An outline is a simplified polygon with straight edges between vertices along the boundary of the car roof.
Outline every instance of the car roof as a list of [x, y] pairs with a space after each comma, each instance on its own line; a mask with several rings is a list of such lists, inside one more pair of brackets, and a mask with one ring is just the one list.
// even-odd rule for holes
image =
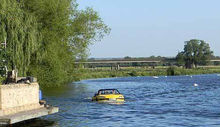
[[116, 89], [100, 89], [99, 91], [111, 90], [118, 90]]

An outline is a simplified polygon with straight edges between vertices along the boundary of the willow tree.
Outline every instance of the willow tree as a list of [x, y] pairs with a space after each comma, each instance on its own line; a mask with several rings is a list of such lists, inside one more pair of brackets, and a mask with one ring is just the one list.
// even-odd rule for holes
[[31, 56], [36, 53], [37, 50], [39, 46], [39, 43], [37, 43], [40, 39], [40, 37], [38, 31], [38, 24], [35, 17], [29, 13], [22, 10], [23, 4], [19, 2], [16, 0], [0, 0], [0, 42], [3, 42], [5, 39], [7, 43], [7, 53], [8, 57], [6, 58], [8, 65], [9, 68], [12, 69], [16, 67], [19, 71], [19, 75], [25, 76], [28, 70], [29, 66], [31, 62]]
[[83, 10], [79, 10], [77, 7], [78, 5], [75, 0], [0, 0], [0, 42], [4, 41], [6, 38], [7, 44], [6, 60], [11, 70], [16, 67], [19, 71], [19, 74], [23, 76], [30, 75], [36, 76], [39, 80], [40, 84], [49, 85], [60, 85], [73, 80], [75, 69], [74, 63], [75, 59], [87, 57], [88, 46], [96, 41], [98, 41], [103, 38], [103, 36], [109, 33], [110, 29], [107, 27], [99, 16], [97, 12], [90, 8]]

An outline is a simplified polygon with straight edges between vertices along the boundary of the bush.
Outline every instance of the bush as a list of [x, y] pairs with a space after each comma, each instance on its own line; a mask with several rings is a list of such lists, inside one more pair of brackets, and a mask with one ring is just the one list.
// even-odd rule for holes
[[175, 69], [176, 71], [175, 67], [172, 66], [168, 68], [167, 71], [167, 75], [170, 76], [174, 76], [175, 74]]
[[128, 75], [135, 77], [133, 76], [138, 76], [138, 75], [137, 71], [133, 71], [127, 74], [130, 74]]

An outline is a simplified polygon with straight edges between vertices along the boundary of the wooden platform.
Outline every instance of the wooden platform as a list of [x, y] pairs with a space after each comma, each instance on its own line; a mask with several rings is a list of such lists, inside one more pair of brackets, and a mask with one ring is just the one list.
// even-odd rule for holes
[[35, 118], [36, 118], [47, 115], [55, 113], [57, 113], [59, 109], [58, 107], [47, 106], [45, 107], [29, 111], [26, 111], [10, 115], [0, 117], [0, 125], [8, 125], [16, 123], [23, 121], [28, 120]]

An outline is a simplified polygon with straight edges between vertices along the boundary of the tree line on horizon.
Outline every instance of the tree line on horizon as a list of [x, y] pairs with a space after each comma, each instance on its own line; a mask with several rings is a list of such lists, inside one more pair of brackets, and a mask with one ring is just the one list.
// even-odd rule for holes
[[88, 53], [88, 46], [93, 43], [102, 39], [107, 34], [110, 32], [110, 28], [102, 21], [97, 12], [90, 8], [83, 10], [78, 9], [78, 3], [74, 0], [0, 0], [0, 42], [2, 43], [6, 41], [7, 45], [6, 51], [1, 45], [0, 56], [1, 61], [0, 66], [7, 66], [8, 70], [17, 69], [19, 76], [33, 76], [37, 77], [40, 84], [46, 86], [57, 86], [72, 81], [76, 77], [72, 76], [76, 73], [76, 67], [73, 62], [77, 59], [83, 59], [87, 57]]
[[[102, 58], [104, 59], [92, 58], [88, 59], [88, 61], [131, 61], [144, 61], [142, 60], [151, 61], [161, 61], [160, 64], [161, 65], [170, 66], [175, 65], [180, 66], [184, 66], [186, 69], [197, 68], [198, 65], [206, 65], [210, 64], [210, 60], [213, 59], [220, 59], [220, 57], [219, 56], [215, 56], [213, 55], [213, 51], [211, 51], [209, 44], [203, 40], [196, 39], [192, 39], [190, 40], [185, 42], [184, 46], [183, 51], [179, 52], [178, 53], [175, 57], [154, 56], [146, 57], [134, 57], [126, 56], [123, 58]], [[150, 64], [137, 63], [133, 63], [131, 64], [120, 64], [123, 66], [145, 66], [147, 65], [152, 66], [156, 66], [157, 64], [150, 63]], [[111, 66], [109, 65], [98, 65], [101, 66]], [[215, 63], [213, 64], [217, 64], [219, 63]]]

